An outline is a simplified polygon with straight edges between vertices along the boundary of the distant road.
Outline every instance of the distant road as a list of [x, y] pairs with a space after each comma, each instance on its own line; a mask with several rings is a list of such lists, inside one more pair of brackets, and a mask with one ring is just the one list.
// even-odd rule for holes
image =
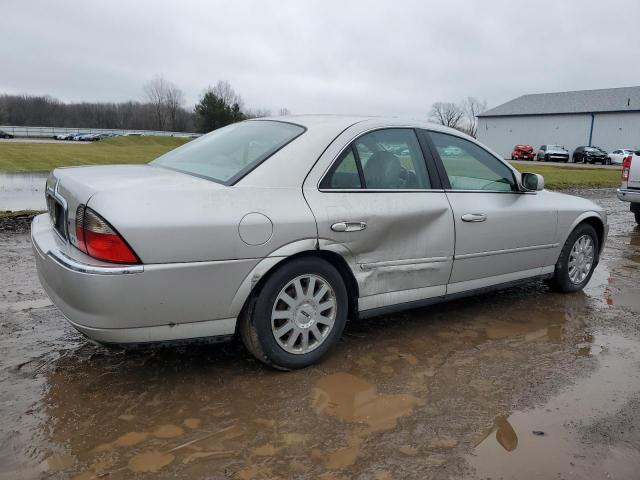
[[70, 144], [83, 145], [93, 143], [93, 142], [70, 141], [64, 140], [59, 140], [43, 138], [16, 138], [12, 139], [0, 139], [0, 143], [18, 143], [41, 144], [47, 144], [51, 143], [60, 144]]
[[558, 166], [570, 168], [587, 168], [591, 169], [595, 168], [598, 169], [617, 170], [621, 170], [622, 166], [620, 165], [612, 165], [590, 164], [575, 163], [553, 162], [539, 162], [520, 160], [512, 160], [506, 159], [511, 163], [523, 165], [531, 164], [541, 166], [547, 165], [548, 166]]

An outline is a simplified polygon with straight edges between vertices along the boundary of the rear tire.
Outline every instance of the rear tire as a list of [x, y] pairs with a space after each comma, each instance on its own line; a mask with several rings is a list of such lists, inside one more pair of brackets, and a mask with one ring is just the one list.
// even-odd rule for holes
[[[590, 279], [597, 264], [599, 246], [597, 234], [594, 228], [585, 222], [577, 226], [569, 236], [565, 243], [555, 266], [554, 276], [546, 282], [553, 290], [564, 293], [573, 292], [583, 289]], [[586, 248], [581, 250], [581, 245]], [[591, 259], [589, 262], [589, 255], [591, 255]]]
[[239, 318], [239, 331], [245, 347], [259, 360], [277, 369], [288, 370], [304, 368], [320, 361], [340, 339], [346, 323], [348, 308], [348, 293], [341, 275], [330, 263], [316, 257], [302, 257], [290, 261], [275, 271], [267, 280], [260, 290], [249, 299]]

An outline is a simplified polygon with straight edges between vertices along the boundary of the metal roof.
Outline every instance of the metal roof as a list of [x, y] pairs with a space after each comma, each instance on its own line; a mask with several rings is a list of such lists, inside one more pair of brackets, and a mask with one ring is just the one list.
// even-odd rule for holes
[[575, 91], [524, 95], [482, 113], [477, 117], [559, 114], [640, 111], [640, 86], [630, 87]]

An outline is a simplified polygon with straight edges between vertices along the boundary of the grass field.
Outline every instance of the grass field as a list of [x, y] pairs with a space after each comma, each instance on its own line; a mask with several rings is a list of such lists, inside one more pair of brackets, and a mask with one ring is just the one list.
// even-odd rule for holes
[[544, 178], [546, 188], [558, 190], [578, 187], [593, 188], [614, 187], [619, 186], [620, 182], [621, 172], [617, 170], [590, 168], [572, 168], [553, 166], [531, 165], [513, 164], [520, 172], [528, 172], [541, 174]]
[[58, 144], [46, 143], [40, 144], [18, 143], [4, 142], [0, 143], [0, 171], [16, 172], [23, 171], [47, 171], [60, 166], [92, 165], [101, 164], [145, 163], [170, 150], [187, 142], [189, 139], [172, 137], [117, 137], [91, 143], [87, 145], [62, 143]]
[[[187, 142], [188, 139], [172, 137], [117, 137], [85, 145], [62, 143], [37, 144], [4, 142], [0, 143], [0, 171], [16, 172], [23, 171], [48, 171], [56, 167], [63, 166], [105, 164], [145, 163], [166, 152]], [[558, 166], [531, 164], [514, 164], [517, 170], [538, 173], [544, 176], [546, 186], [550, 189], [563, 189], [581, 187], [614, 187], [620, 184], [620, 171], [594, 168], [570, 168]]]

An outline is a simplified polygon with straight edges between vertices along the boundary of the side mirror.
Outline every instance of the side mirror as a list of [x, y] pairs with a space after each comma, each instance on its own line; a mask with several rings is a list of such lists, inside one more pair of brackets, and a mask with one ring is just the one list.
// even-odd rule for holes
[[544, 180], [543, 176], [538, 174], [532, 173], [522, 173], [521, 178], [521, 182], [523, 187], [525, 191], [540, 191], [544, 189]]

